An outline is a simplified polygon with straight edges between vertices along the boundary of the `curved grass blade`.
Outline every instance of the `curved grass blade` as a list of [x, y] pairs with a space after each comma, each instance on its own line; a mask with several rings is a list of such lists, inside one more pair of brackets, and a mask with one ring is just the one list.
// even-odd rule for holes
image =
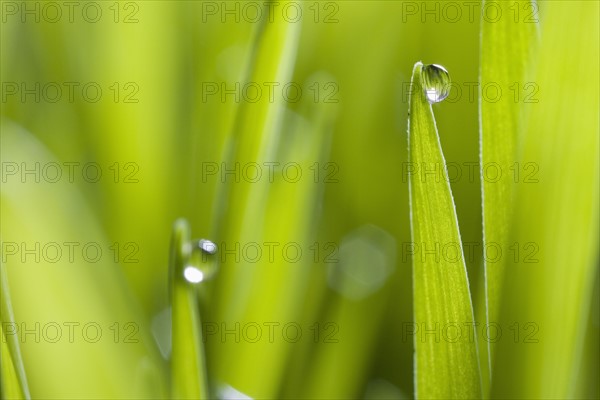
[[[505, 17], [494, 20], [482, 18], [481, 25], [480, 82], [479, 88], [480, 110], [480, 121], [481, 171], [487, 166], [497, 166], [503, 173], [496, 179], [486, 179], [482, 172], [482, 194], [484, 253], [488, 248], [487, 243], [507, 250], [510, 246], [508, 240], [509, 223], [514, 187], [514, 174], [508, 173], [518, 167], [516, 149], [518, 138], [518, 128], [523, 102], [522, 89], [536, 88], [531, 83], [525, 83], [527, 65], [529, 65], [530, 55], [538, 40], [537, 6], [535, 1], [527, 0], [506, 2], [494, 2]], [[484, 255], [486, 306], [487, 323], [498, 323], [498, 307], [501, 293], [503, 270], [503, 260], [500, 256], [497, 262], [491, 262], [497, 258]], [[497, 101], [487, 101], [482, 90], [490, 85], [495, 85], [503, 90], [505, 95]], [[493, 352], [491, 342], [487, 341], [486, 348], [480, 349], [488, 354], [486, 363], [482, 365], [483, 370], [488, 369], [492, 362]], [[487, 382], [490, 374], [485, 372], [482, 379]]]
[[172, 346], [171, 369], [171, 390], [172, 398], [187, 399], [208, 399], [208, 388], [199, 309], [194, 286], [185, 280], [183, 271], [192, 256], [190, 229], [188, 222], [181, 219], [176, 221], [174, 226], [171, 246], [170, 273], [170, 281], [172, 316]]
[[17, 337], [14, 335], [6, 335], [6, 329], [16, 329], [17, 326], [14, 319], [10, 302], [10, 297], [4, 264], [0, 262], [0, 288], [1, 286], [0, 301], [0, 329], [1, 351], [2, 357], [0, 357], [0, 394], [2, 398], [11, 399], [31, 399]]
[[[437, 398], [451, 399], [462, 398], [478, 398], [482, 395], [476, 342], [467, 334], [451, 340], [430, 335], [421, 335], [418, 330], [437, 330], [450, 326], [459, 327], [463, 332], [474, 328], [474, 318], [456, 213], [451, 190], [447, 179], [436, 179], [426, 176], [412, 175], [409, 179], [412, 241], [421, 248], [432, 249], [437, 255], [413, 256], [413, 288], [415, 321], [418, 329], [415, 338], [415, 396], [422, 399]], [[422, 62], [416, 62], [412, 74], [408, 132], [409, 140], [409, 161], [422, 167], [436, 165], [446, 167], [431, 106], [426, 100], [421, 83]], [[451, 246], [457, 249], [455, 258], [442, 257], [437, 250], [445, 246]]]

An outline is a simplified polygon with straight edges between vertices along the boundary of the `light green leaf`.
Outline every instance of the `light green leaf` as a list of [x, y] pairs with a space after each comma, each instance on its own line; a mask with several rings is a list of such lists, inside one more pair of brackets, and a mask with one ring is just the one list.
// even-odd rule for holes
[[[448, 180], [425, 175], [411, 175], [410, 180], [410, 197], [412, 240], [419, 248], [433, 250], [433, 254], [416, 253], [413, 257], [413, 287], [415, 322], [418, 328], [415, 337], [415, 396], [420, 399], [439, 398], [449, 399], [481, 397], [480, 375], [476, 342], [468, 331], [473, 328], [474, 319], [466, 269], [454, 203]], [[412, 164], [422, 166], [419, 170], [434, 166], [445, 168], [445, 163], [431, 106], [427, 101], [421, 84], [423, 64], [418, 61], [413, 69], [409, 115], [409, 159]], [[450, 327], [463, 331], [462, 336], [442, 337], [420, 333], [426, 329], [440, 331]], [[441, 248], [455, 248], [455, 256], [448, 257], [446, 253], [441, 254]]]
[[599, 115], [599, 3], [586, 1], [574, 2], [553, 1], [545, 3], [545, 13], [541, 23], [541, 40], [534, 79], [540, 90], [537, 103], [533, 104], [522, 128], [523, 143], [520, 147], [520, 163], [533, 165], [537, 173], [518, 186], [515, 196], [515, 210], [511, 240], [520, 251], [516, 262], [507, 262], [501, 312], [501, 326], [507, 333], [498, 344], [492, 383], [492, 396], [498, 398], [575, 398], [582, 366], [582, 355], [598, 261]]
[[7, 335], [6, 329], [16, 330], [17, 326], [15, 323], [10, 302], [10, 297], [6, 273], [4, 264], [0, 262], [0, 286], [1, 290], [0, 295], [0, 335], [1, 345], [0, 352], [2, 356], [0, 359], [0, 394], [3, 399], [30, 399], [30, 395], [26, 376], [22, 358], [20, 352], [19, 341], [15, 335]]
[[189, 224], [185, 220], [181, 219], [175, 222], [171, 246], [170, 275], [170, 283], [172, 307], [172, 345], [171, 368], [171, 390], [172, 398], [191, 399], [208, 399], [208, 388], [199, 308], [194, 286], [184, 278], [184, 269], [192, 259], [192, 250]]
[[[312, 215], [317, 185], [287, 184], [276, 179], [260, 179], [254, 183], [244, 178], [237, 182], [228, 181], [220, 186], [213, 227], [213, 237], [230, 249], [250, 243], [305, 241], [310, 227], [306, 215]], [[244, 321], [261, 323], [271, 321], [293, 321], [299, 305], [308, 270], [296, 265], [291, 268], [276, 261], [247, 263], [230, 256], [222, 258], [223, 266], [214, 285], [218, 299], [212, 317], [230, 329]], [[235, 111], [233, 129], [226, 145], [225, 161], [229, 168], [235, 164], [244, 167], [251, 164], [263, 166], [281, 161], [280, 149], [284, 143], [296, 152], [285, 156], [304, 166], [319, 158], [324, 138], [314, 135], [312, 139], [299, 134], [293, 139], [284, 136], [295, 130], [292, 125], [284, 126], [286, 116], [290, 115], [287, 102], [280, 96], [262, 96], [255, 102], [240, 102]], [[214, 377], [222, 387], [216, 390], [237, 390], [252, 397], [277, 398], [291, 348], [288, 343], [256, 343], [252, 346], [232, 340], [214, 344]], [[279, 18], [269, 21], [269, 3], [263, 5], [262, 19], [257, 23], [241, 82], [273, 82], [279, 84], [292, 81], [301, 25]], [[297, 140], [304, 147], [303, 151], [293, 145]], [[287, 1], [280, 5], [285, 8], [291, 3]]]
[[[513, 171], [518, 170], [516, 149], [518, 138], [518, 130], [524, 98], [535, 89], [534, 84], [525, 82], [527, 67], [530, 63], [531, 53], [538, 41], [537, 22], [538, 17], [536, 1], [520, 0], [508, 2], [494, 2], [494, 7], [501, 11], [502, 18], [482, 18], [481, 24], [480, 83], [479, 87], [480, 109], [480, 131], [483, 205], [484, 250], [501, 248], [506, 255], [510, 245], [507, 243], [512, 200], [515, 182]], [[489, 257], [484, 253], [487, 323], [498, 323], [498, 307], [501, 293], [504, 257]], [[484, 351], [488, 352], [487, 362], [481, 367], [487, 370], [493, 359], [493, 349], [489, 340]], [[492, 93], [493, 88], [500, 88], [503, 92], [498, 101]], [[487, 177], [487, 169], [501, 172], [498, 177]], [[489, 373], [483, 376], [484, 382], [488, 381]]]

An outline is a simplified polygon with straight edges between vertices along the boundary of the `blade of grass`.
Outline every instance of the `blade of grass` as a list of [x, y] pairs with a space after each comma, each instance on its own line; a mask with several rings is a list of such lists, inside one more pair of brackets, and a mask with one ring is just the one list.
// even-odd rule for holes
[[[251, 269], [252, 281], [235, 282], [236, 285], [247, 285], [245, 296], [245, 308], [239, 320], [228, 316], [226, 320], [227, 326], [232, 327], [240, 320], [262, 324], [269, 321], [277, 323], [275, 340], [264, 338], [251, 345], [244, 341], [236, 343], [232, 340], [225, 344], [236, 357], [236, 369], [240, 372], [231, 379], [230, 384], [253, 397], [278, 398], [284, 381], [284, 377], [292, 352], [298, 348], [305, 339], [297, 343], [285, 340], [279, 336], [279, 329], [288, 323], [300, 323], [299, 318], [307, 302], [305, 294], [309, 280], [313, 258], [306, 255], [312, 244], [310, 238], [315, 226], [314, 217], [321, 185], [306, 177], [295, 183], [286, 182], [280, 174], [276, 174], [270, 186], [269, 194], [265, 200], [269, 223], [263, 228], [257, 243], [276, 243], [272, 258], [264, 253], [256, 263], [240, 262], [227, 264], [236, 271]], [[324, 137], [322, 130], [314, 129], [301, 121], [305, 118], [295, 116], [301, 120], [291, 120], [286, 123], [287, 131], [282, 133], [286, 143], [285, 150], [277, 160], [283, 165], [293, 162], [300, 166], [299, 170], [306, 171], [319, 160]], [[286, 260], [281, 248], [292, 242], [304, 253], [295, 263]], [[268, 367], [269, 374], [262, 373]], [[249, 371], [256, 370], [256, 375]]]
[[0, 330], [1, 350], [2, 357], [0, 357], [0, 392], [1, 397], [7, 399], [31, 399], [30, 395], [19, 345], [16, 335], [6, 335], [5, 329], [9, 326], [17, 329], [14, 319], [10, 300], [10, 296], [4, 263], [0, 263], [0, 285], [1, 289], [0, 298]]
[[[363, 392], [368, 369], [371, 365], [371, 358], [377, 343], [378, 334], [385, 324], [381, 319], [385, 309], [381, 306], [390, 300], [391, 289], [389, 285], [365, 299], [358, 300], [339, 297], [328, 298], [331, 309], [326, 315], [328, 319], [322, 323], [320, 327], [330, 325], [326, 333], [336, 332], [330, 339], [324, 340], [322, 336], [316, 343], [311, 343], [313, 350], [307, 354], [312, 359], [301, 376], [302, 386], [297, 393], [301, 393], [301, 398], [310, 399], [327, 399], [332, 398], [345, 399], [356, 398]], [[334, 325], [327, 321], [335, 321]], [[290, 399], [296, 397], [289, 394]]]
[[[450, 186], [448, 180], [411, 176], [409, 181], [412, 239], [415, 244], [425, 249], [436, 249], [452, 246], [459, 249], [455, 259], [447, 257], [413, 256], [413, 288], [415, 321], [419, 329], [439, 329], [450, 326], [459, 326], [461, 330], [474, 328], [474, 317], [456, 213]], [[415, 394], [417, 398], [480, 398], [482, 393], [476, 341], [469, 335], [462, 335], [456, 340], [435, 339], [428, 335], [419, 340], [415, 334]], [[446, 167], [431, 106], [427, 101], [421, 84], [422, 62], [417, 62], [414, 67], [411, 83], [408, 136], [409, 140], [409, 161], [417, 165], [436, 165]]]
[[492, 382], [492, 396], [498, 398], [571, 398], [575, 397], [594, 282], [598, 264], [599, 114], [599, 6], [598, 2], [578, 2], [553, 1], [545, 3], [545, 14], [541, 24], [541, 39], [534, 80], [540, 89], [539, 101], [531, 110], [522, 127], [523, 141], [520, 147], [520, 163], [531, 163], [537, 172], [525, 183], [518, 186], [515, 198], [515, 210], [511, 240], [521, 251], [517, 262], [507, 262], [501, 312], [501, 328], [511, 329], [509, 337], [499, 342]]
[[[232, 185], [230, 180], [221, 184], [214, 225], [214, 237], [230, 249], [250, 243], [279, 242], [305, 240], [308, 225], [302, 216], [312, 208], [313, 191], [304, 191], [301, 196], [293, 195], [302, 185], [287, 185], [289, 190], [281, 193], [278, 185], [263, 176], [257, 183], [244, 179]], [[282, 324], [293, 320], [292, 295], [286, 296], [285, 290], [298, 290], [292, 282], [301, 283], [306, 269], [275, 264], [238, 262], [230, 255], [224, 262], [216, 283], [219, 300], [214, 316], [230, 329], [245, 322], [264, 323], [272, 320]], [[278, 150], [287, 106], [280, 95], [273, 99], [262, 95], [255, 103], [241, 102], [237, 107], [233, 129], [224, 158], [228, 169], [235, 164], [245, 166], [251, 163], [263, 166], [278, 160]], [[253, 348], [244, 343], [240, 344], [231, 339], [217, 345], [214, 358], [216, 375], [219, 385], [228, 385], [253, 397], [277, 398], [280, 387], [280, 376], [286, 361], [287, 350], [282, 346], [272, 344], [258, 348], [259, 343]], [[262, 14], [263, 18], [256, 27], [254, 41], [249, 53], [247, 67], [241, 82], [275, 82], [281, 85], [291, 81], [301, 24], [287, 22], [279, 17], [269, 22], [269, 7], [265, 2]], [[275, 194], [285, 199], [274, 205]], [[287, 206], [296, 207], [295, 214], [290, 214]]]
[[[279, 95], [272, 102], [268, 96], [261, 96], [258, 101], [252, 102], [236, 100], [234, 106], [232, 130], [225, 141], [224, 158], [227, 166], [235, 161], [246, 162], [273, 161], [279, 141], [278, 129], [282, 122], [285, 106]], [[289, 81], [293, 71], [300, 31], [300, 25], [279, 19], [269, 23], [270, 13], [267, 1], [263, 4], [262, 17], [254, 31], [252, 43], [240, 79], [242, 85], [251, 82], [274, 82], [278, 84]], [[227, 181], [217, 190], [219, 201], [215, 205], [215, 211], [213, 215], [213, 237], [218, 238], [222, 237], [226, 219], [233, 218], [237, 221], [241, 221], [245, 207], [239, 207], [233, 210], [227, 206], [225, 199], [229, 196], [241, 195], [245, 196], [258, 195], [262, 192], [249, 190], [258, 186], [254, 184], [247, 185], [241, 184], [234, 187]], [[232, 193], [238, 190], [242, 193]], [[262, 191], [267, 189], [263, 186]]]
[[[383, 321], [385, 309], [384, 305], [388, 303], [393, 292], [390, 278], [380, 287], [367, 294], [360, 295], [360, 290], [365, 290], [370, 286], [356, 277], [356, 281], [349, 277], [366, 273], [373, 277], [384, 267], [392, 268], [393, 263], [396, 259], [394, 240], [384, 232], [368, 225], [347, 234], [337, 245], [336, 250], [329, 262], [323, 259], [313, 265], [311, 273], [317, 276], [322, 272], [328, 276], [316, 284], [313, 280], [310, 294], [305, 293], [301, 305], [304, 316], [304, 326], [314, 328], [319, 325], [323, 331], [316, 336], [313, 330], [311, 340], [305, 340], [304, 345], [294, 349], [292, 376], [287, 377], [283, 398], [302, 398], [311, 399], [334, 398], [356, 398], [363, 393], [366, 379], [381, 330], [389, 328]], [[335, 288], [336, 293], [331, 290], [334, 279], [337, 284]], [[315, 299], [319, 302], [314, 305], [309, 303]]]
[[170, 275], [172, 303], [172, 345], [171, 368], [171, 390], [172, 398], [191, 399], [209, 399], [206, 369], [199, 309], [195, 292], [195, 286], [184, 279], [184, 269], [190, 261], [192, 254], [190, 227], [185, 220], [180, 219], [175, 222], [171, 244]]
[[[482, 177], [484, 259], [487, 323], [498, 321], [498, 306], [501, 292], [503, 271], [502, 257], [496, 262], [491, 262], [485, 253], [488, 248], [486, 244], [494, 244], [507, 251], [509, 247], [508, 239], [509, 223], [514, 186], [514, 176], [508, 172], [513, 170], [517, 160], [516, 148], [518, 137], [518, 128], [522, 101], [516, 101], [510, 90], [514, 89], [514, 84], [518, 85], [517, 94], [521, 93], [530, 59], [530, 54], [538, 39], [537, 22], [538, 15], [526, 17], [527, 11], [537, 10], [535, 1], [527, 0], [506, 2], [494, 2], [503, 17], [498, 19], [481, 18], [480, 84], [479, 88], [481, 165]], [[502, 89], [504, 93], [497, 102], [486, 101], [483, 90], [491, 84], [496, 85]], [[482, 355], [482, 369], [488, 370], [493, 358], [493, 347], [491, 342], [487, 340], [487, 348], [481, 345]], [[486, 179], [483, 173], [487, 165], [494, 165], [504, 172], [497, 180]], [[487, 387], [491, 371], [482, 374], [483, 381]]]

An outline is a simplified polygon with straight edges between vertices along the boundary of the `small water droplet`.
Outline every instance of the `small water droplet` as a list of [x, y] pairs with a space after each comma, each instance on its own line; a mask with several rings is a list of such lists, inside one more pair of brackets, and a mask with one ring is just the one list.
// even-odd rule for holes
[[430, 104], [441, 102], [449, 95], [451, 84], [450, 76], [448, 72], [443, 66], [435, 64], [424, 65], [422, 72], [422, 85], [427, 99]]
[[217, 245], [211, 241], [209, 240], [204, 239], [200, 239], [197, 244], [198, 248], [209, 254], [216, 254], [217, 250]]
[[214, 256], [218, 250], [217, 245], [211, 241], [206, 239], [200, 239], [192, 242], [192, 250], [190, 259], [188, 265], [184, 268], [183, 273], [186, 280], [191, 283], [197, 283], [211, 279], [216, 273], [218, 268], [217, 261]]

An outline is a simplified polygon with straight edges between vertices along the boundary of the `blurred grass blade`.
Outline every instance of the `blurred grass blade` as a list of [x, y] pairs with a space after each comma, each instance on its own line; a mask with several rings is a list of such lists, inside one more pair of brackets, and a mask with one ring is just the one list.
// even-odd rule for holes
[[[285, 104], [282, 99], [277, 98], [272, 101], [266, 96], [261, 96], [256, 102], [236, 101], [231, 133], [225, 143], [224, 159], [228, 163], [235, 161], [246, 162], [273, 161], [279, 141], [279, 129], [283, 119]], [[253, 38], [242, 73], [240, 80], [244, 85], [253, 82], [288, 82], [292, 76], [300, 32], [300, 24], [286, 22], [282, 19], [278, 19], [274, 22], [267, 22], [270, 17], [269, 1], [263, 4], [262, 17], [254, 29]], [[219, 201], [215, 205], [213, 221], [213, 237], [220, 238], [223, 234], [223, 228], [232, 217], [235, 225], [239, 225], [248, 207], [253, 213], [258, 205], [251, 202], [261, 200], [269, 185], [243, 184], [232, 187], [225, 182], [218, 190]], [[226, 197], [242, 196], [249, 199], [245, 208], [242, 202], [236, 203], [237, 207], [227, 207]], [[291, 3], [285, 0], [284, 7]], [[262, 186], [257, 190], [250, 190], [258, 186]]]
[[208, 394], [206, 368], [202, 337], [200, 315], [194, 286], [184, 278], [184, 269], [187, 265], [192, 255], [190, 228], [186, 220], [181, 219], [176, 221], [174, 226], [171, 247], [170, 272], [172, 304], [172, 347], [171, 370], [171, 390], [172, 398], [185, 399], [208, 399]]
[[[472, 340], [472, 336], [463, 334], [455, 340], [448, 340], [430, 335], [421, 335], [420, 330], [439, 330], [445, 327], [453, 326], [460, 330], [473, 329], [474, 318], [456, 213], [451, 190], [447, 179], [434, 179], [413, 174], [410, 178], [410, 200], [412, 239], [415, 245], [425, 249], [437, 249], [453, 246], [456, 250], [456, 257], [441, 257], [438, 250], [435, 255], [413, 255], [413, 281], [415, 321], [418, 330], [415, 336], [415, 395], [419, 399], [440, 398], [450, 399], [461, 398], [481, 398], [480, 375], [476, 342]], [[413, 165], [446, 167], [431, 106], [427, 101], [421, 84], [423, 64], [418, 61], [414, 66], [411, 84], [411, 95], [409, 105], [409, 160]]]
[[1, 352], [0, 363], [0, 394], [2, 399], [31, 399], [30, 395], [20, 350], [17, 336], [13, 335], [7, 336], [5, 331], [9, 326], [12, 329], [17, 329], [12, 312], [12, 308], [10, 302], [10, 297], [4, 264], [0, 262], [0, 286], [1, 290], [0, 297], [0, 325]]
[[13, 360], [13, 355], [10, 349], [9, 349], [5, 335], [4, 324], [0, 328], [0, 333], [2, 336], [2, 341], [0, 351], [2, 357], [0, 360], [0, 395], [2, 399], [30, 399], [29, 394], [25, 395], [27, 387], [20, 383], [24, 381], [20, 377], [20, 370], [22, 367], [22, 359]]
[[[518, 138], [517, 133], [523, 96], [515, 99], [513, 88], [519, 96], [523, 87], [531, 87], [525, 81], [527, 68], [530, 64], [532, 48], [538, 40], [537, 23], [538, 14], [525, 18], [525, 10], [537, 10], [535, 1], [527, 0], [506, 2], [493, 2], [505, 17], [497, 19], [481, 18], [480, 82], [479, 89], [480, 118], [481, 172], [487, 165], [494, 165], [504, 172], [497, 180], [486, 179], [482, 174], [484, 244], [488, 243], [500, 246], [504, 250], [509, 248], [508, 240], [509, 222], [514, 186], [514, 175], [508, 172], [514, 170], [517, 160], [516, 147]], [[502, 258], [492, 263], [484, 253], [487, 323], [498, 321], [498, 304], [500, 299], [503, 269]], [[487, 100], [482, 90], [490, 85], [496, 85], [505, 92], [496, 103]], [[479, 347], [482, 353], [488, 352], [487, 362], [481, 366], [485, 370], [490, 366], [493, 352], [490, 341], [487, 341], [487, 349]], [[488, 381], [489, 374], [483, 374], [484, 383]], [[483, 245], [484, 251], [489, 247]], [[523, 11], [515, 14], [515, 10]]]
[[[303, 216], [312, 213], [313, 191], [303, 185], [286, 185], [275, 180], [261, 179], [256, 183], [243, 179], [233, 184], [229, 181], [222, 183], [214, 227], [214, 237], [230, 248], [241, 244], [270, 242], [274, 238], [279, 242], [305, 240], [309, 224]], [[242, 321], [256, 322], [293, 320], [293, 311], [301, 295], [295, 296], [305, 280], [306, 270], [298, 267], [288, 269], [273, 263], [247, 263], [236, 261], [230, 255], [223, 263], [223, 267], [216, 283], [219, 300], [216, 304], [215, 319], [232, 328]], [[280, 388], [281, 376], [289, 354], [289, 346], [274, 344], [250, 346], [229, 342], [218, 344], [213, 358], [217, 385], [232, 387], [252, 397], [277, 398]], [[266, 165], [278, 161], [281, 136], [284, 132], [284, 119], [288, 111], [284, 99], [280, 97], [261, 96], [256, 102], [241, 101], [236, 110], [235, 119], [225, 160], [228, 165]], [[301, 25], [278, 17], [271, 23], [268, 3], [263, 3], [262, 19], [257, 26], [242, 83], [251, 82], [288, 82], [292, 80]], [[318, 141], [309, 145], [299, 161], [318, 157]], [[276, 196], [286, 199], [273, 204]], [[281, 6], [286, 7], [290, 2], [285, 1]], [[296, 160], [297, 153], [290, 157]]]
[[[83, 243], [95, 243], [101, 248], [109, 248], [110, 244], [89, 205], [77, 187], [65, 179], [58, 181], [13, 179], [1, 185], [2, 222], [0, 226], [4, 256], [2, 269], [10, 285], [11, 304], [19, 331], [10, 332], [6, 330], [4, 334], [18, 338], [24, 362], [27, 367], [27, 380], [32, 397], [55, 398], [59, 399], [89, 397], [108, 399], [115, 398], [165, 398], [166, 369], [155, 345], [146, 319], [125, 283], [121, 265], [111, 257], [105, 257], [92, 264], [84, 259], [63, 259], [59, 262], [48, 257], [17, 257], [13, 247], [20, 243], [72, 243], [79, 246]], [[59, 165], [60, 160], [27, 130], [3, 118], [0, 125], [2, 146], [0, 146], [2, 162], [14, 165]], [[25, 330], [51, 322], [57, 323], [61, 321], [72, 322], [81, 333], [84, 325], [91, 322], [98, 327], [98, 341], [67, 339], [55, 341], [24, 336]], [[120, 333], [120, 327], [131, 326], [136, 330], [128, 337]]]
[[510, 237], [521, 251], [517, 260], [506, 264], [501, 316], [502, 328], [511, 326], [510, 339], [499, 341], [492, 381], [492, 396], [499, 398], [574, 398], [580, 374], [585, 335], [598, 261], [599, 113], [599, 2], [573, 2], [553, 1], [545, 3], [545, 13], [541, 25], [541, 41], [534, 79], [540, 90], [539, 103], [533, 105], [522, 129], [523, 139], [520, 162], [533, 165], [538, 173], [519, 186], [515, 194], [515, 228]]

